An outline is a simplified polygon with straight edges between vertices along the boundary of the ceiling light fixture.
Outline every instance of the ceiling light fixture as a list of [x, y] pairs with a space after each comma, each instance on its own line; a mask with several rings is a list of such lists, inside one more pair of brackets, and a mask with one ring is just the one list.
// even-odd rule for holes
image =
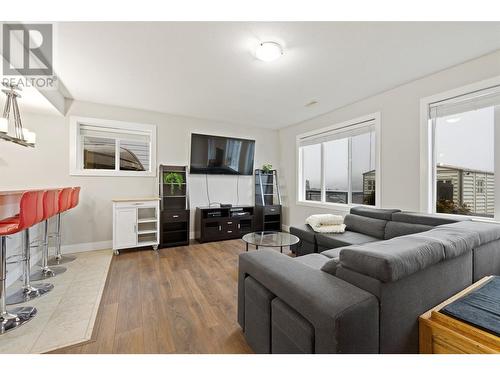
[[268, 42], [263, 42], [258, 45], [255, 54], [258, 59], [265, 62], [271, 62], [276, 60], [283, 55], [283, 50], [280, 44], [275, 42], [267, 41]]
[[[5, 104], [3, 115], [0, 119], [0, 139], [18, 144], [27, 147], [34, 147], [36, 140], [36, 134], [28, 130], [23, 128], [17, 99], [21, 97], [18, 92], [22, 89], [16, 85], [11, 85], [4, 83], [3, 86], [7, 88], [1, 91], [6, 94], [7, 98]], [[12, 110], [14, 129], [14, 135], [9, 135], [9, 121]]]

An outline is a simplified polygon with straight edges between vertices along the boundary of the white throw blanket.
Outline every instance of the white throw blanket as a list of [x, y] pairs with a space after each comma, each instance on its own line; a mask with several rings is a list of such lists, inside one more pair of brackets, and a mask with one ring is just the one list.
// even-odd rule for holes
[[310, 225], [312, 229], [316, 232], [323, 233], [343, 233], [345, 230], [345, 224], [343, 224], [343, 217], [339, 215], [325, 214], [318, 214], [316, 215], [311, 215], [306, 219], [306, 223]]

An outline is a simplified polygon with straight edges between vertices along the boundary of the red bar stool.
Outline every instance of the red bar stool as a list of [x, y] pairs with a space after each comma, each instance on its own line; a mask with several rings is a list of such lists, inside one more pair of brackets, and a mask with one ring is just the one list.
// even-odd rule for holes
[[43, 212], [44, 230], [42, 246], [42, 255], [41, 268], [30, 275], [31, 280], [38, 281], [53, 277], [66, 272], [66, 268], [62, 267], [55, 267], [49, 268], [48, 263], [49, 239], [49, 235], [48, 231], [49, 227], [49, 219], [58, 214], [59, 204], [58, 200], [59, 194], [59, 190], [50, 190], [45, 193], [43, 199]]
[[34, 207], [30, 205], [30, 208], [35, 212], [32, 224], [24, 227], [22, 232], [23, 264], [23, 286], [17, 291], [7, 297], [6, 301], [7, 305], [22, 303], [38, 297], [50, 291], [54, 288], [53, 284], [45, 283], [35, 284], [31, 285], [30, 275], [31, 261], [30, 257], [31, 253], [30, 238], [29, 228], [34, 225], [40, 223], [43, 219], [43, 198], [47, 191], [36, 191], [36, 203]]
[[6, 240], [8, 235], [12, 235], [27, 229], [36, 223], [37, 215], [36, 216], [38, 192], [26, 192], [21, 196], [19, 213], [17, 216], [8, 218], [0, 221], [0, 275], [1, 279], [0, 286], [0, 334], [5, 333], [29, 321], [36, 315], [37, 311], [35, 307], [22, 307], [9, 310], [6, 309], [6, 252]]
[[59, 194], [59, 211], [57, 215], [56, 230], [56, 252], [55, 257], [48, 261], [48, 266], [58, 265], [74, 261], [76, 257], [72, 255], [62, 255], [61, 248], [61, 213], [69, 210], [77, 206], [79, 202], [80, 187], [73, 188], [66, 188], [61, 190]]

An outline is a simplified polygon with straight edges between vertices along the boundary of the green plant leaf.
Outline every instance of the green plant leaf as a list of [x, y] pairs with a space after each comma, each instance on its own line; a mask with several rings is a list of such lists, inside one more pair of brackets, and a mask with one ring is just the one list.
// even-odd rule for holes
[[171, 172], [163, 176], [163, 180], [165, 184], [169, 184], [170, 186], [170, 190], [172, 195], [174, 194], [174, 190], [176, 186], [180, 189], [182, 188], [182, 183], [183, 185], [184, 181], [183, 175], [180, 174], [175, 172]]

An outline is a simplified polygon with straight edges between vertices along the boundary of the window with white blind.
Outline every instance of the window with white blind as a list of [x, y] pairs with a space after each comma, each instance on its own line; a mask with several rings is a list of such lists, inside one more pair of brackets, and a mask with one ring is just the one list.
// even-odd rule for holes
[[428, 108], [428, 113], [430, 136], [430, 165], [431, 177], [430, 188], [432, 203], [430, 211], [435, 213], [465, 215], [492, 219], [499, 216], [500, 212], [495, 209], [500, 199], [497, 178], [500, 174], [500, 164], [495, 159], [500, 153], [500, 86], [496, 86], [429, 103]]
[[156, 161], [156, 126], [147, 124], [135, 124], [115, 121], [72, 117], [70, 121], [71, 153], [70, 158], [72, 175], [133, 176], [154, 176]]
[[341, 124], [297, 136], [298, 174], [298, 203], [329, 206], [334, 205], [369, 205], [374, 206], [378, 204], [379, 189], [378, 160], [379, 153], [377, 139], [380, 125], [378, 113]]

